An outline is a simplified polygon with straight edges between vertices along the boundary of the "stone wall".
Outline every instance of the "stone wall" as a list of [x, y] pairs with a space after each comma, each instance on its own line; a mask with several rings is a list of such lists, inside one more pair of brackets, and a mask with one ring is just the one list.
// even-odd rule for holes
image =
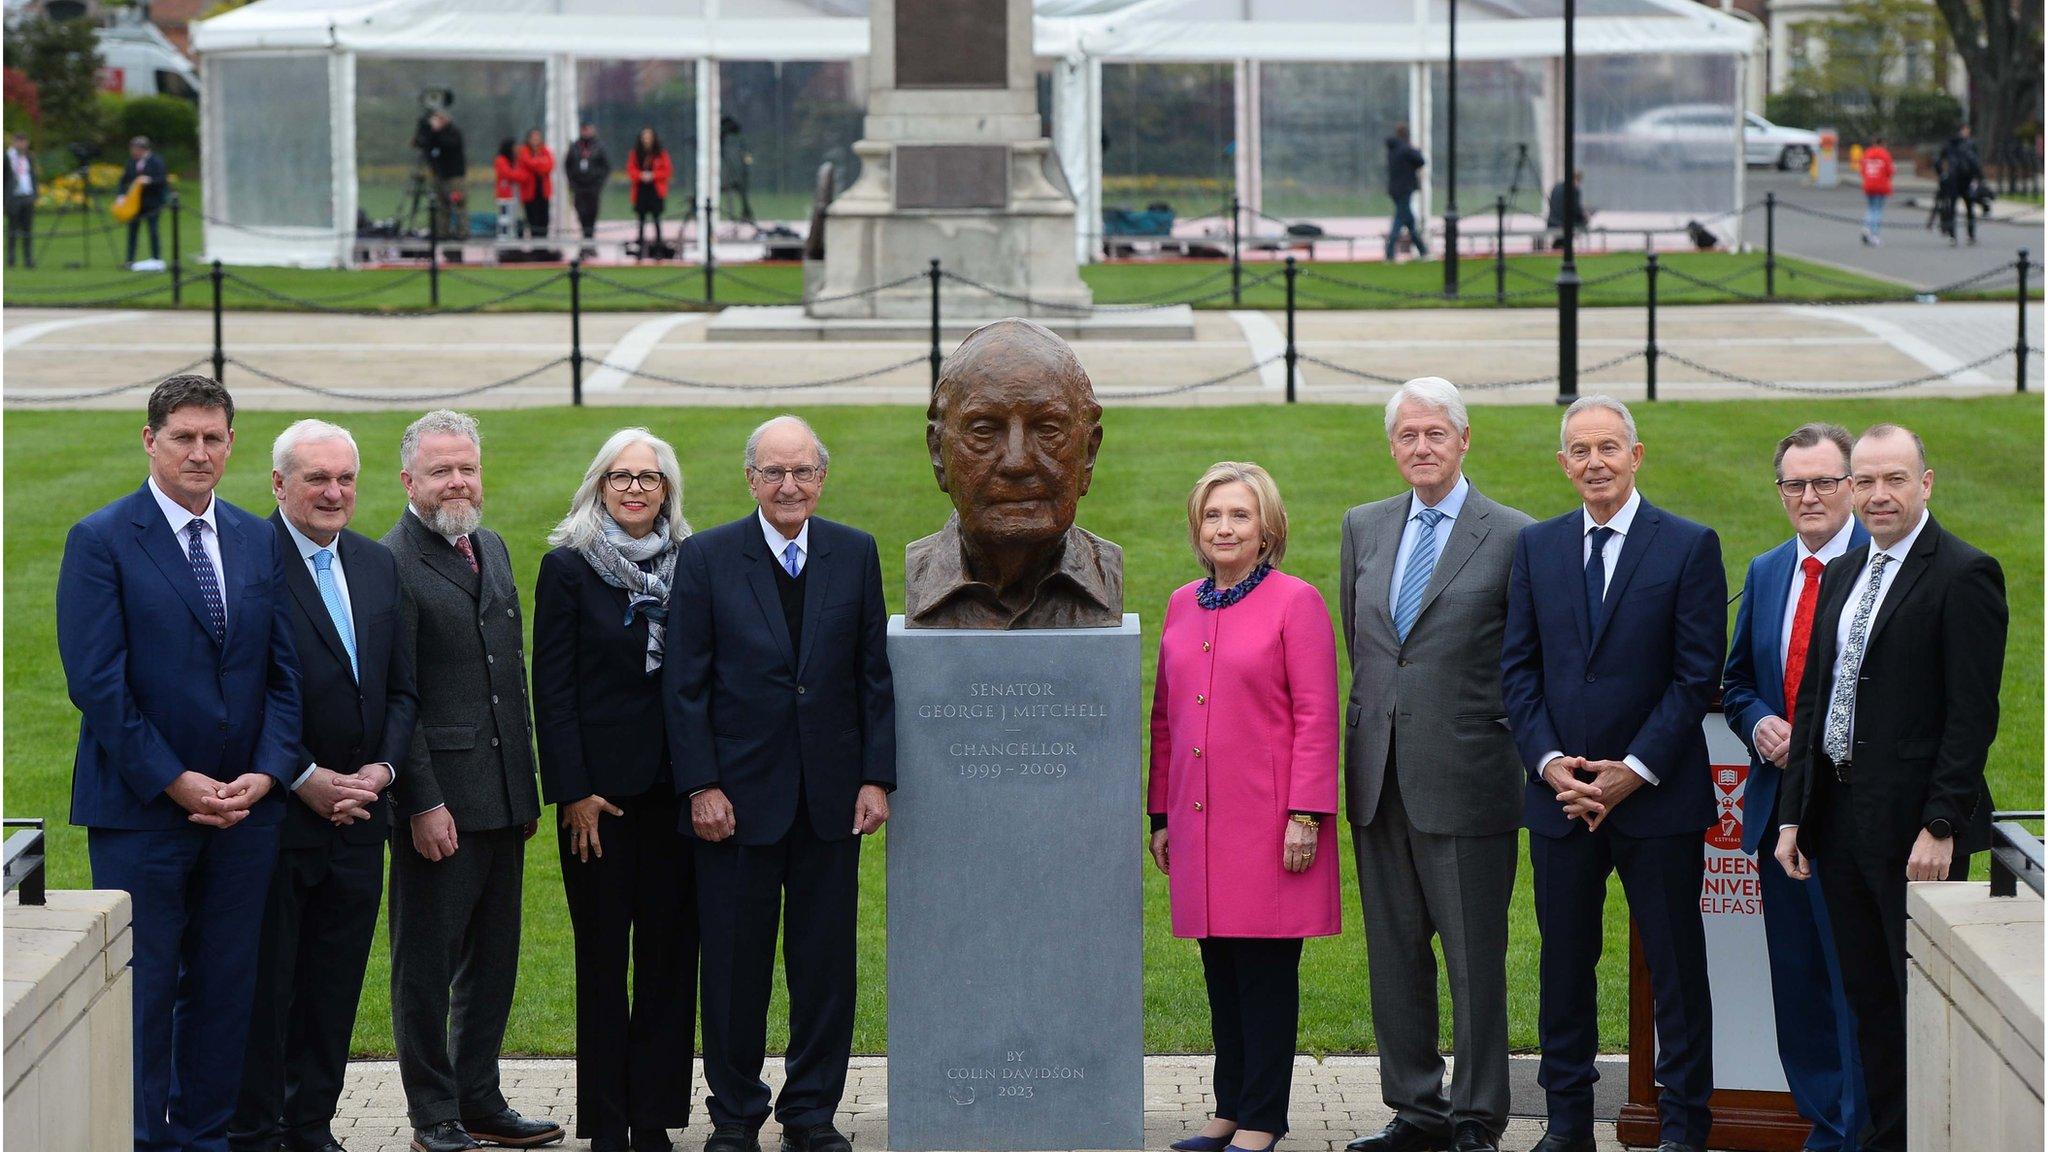
[[131, 932], [131, 904], [125, 891], [49, 891], [45, 906], [21, 906], [11, 893], [0, 908], [0, 929], [4, 929], [4, 1105], [4, 1140], [7, 1147], [52, 1152], [122, 1152], [133, 1147]]
[[1920, 883], [1908, 889], [1908, 1146], [1918, 1152], [1990, 1149], [2038, 1149], [2043, 1147], [2043, 901], [2024, 888], [2016, 898], [1991, 898], [1988, 883]]

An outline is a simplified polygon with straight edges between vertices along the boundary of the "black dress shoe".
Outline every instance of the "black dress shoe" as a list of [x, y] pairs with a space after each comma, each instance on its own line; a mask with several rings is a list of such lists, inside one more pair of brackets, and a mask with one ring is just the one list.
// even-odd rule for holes
[[566, 1138], [566, 1133], [562, 1126], [550, 1120], [525, 1118], [509, 1107], [495, 1115], [476, 1119], [466, 1119], [461, 1123], [472, 1139], [480, 1143], [509, 1147], [533, 1147], [559, 1142]]
[[1475, 1121], [1465, 1121], [1457, 1124], [1451, 1152], [1499, 1152], [1499, 1143], [1485, 1124]]
[[1555, 1133], [1547, 1132], [1531, 1152], [1596, 1152], [1595, 1138], [1589, 1134], [1581, 1137], [1573, 1138], [1562, 1136]]
[[590, 1152], [631, 1152], [630, 1140], [616, 1136], [596, 1136], [590, 1138]]
[[1379, 1133], [1352, 1141], [1347, 1146], [1347, 1152], [1446, 1152], [1451, 1146], [1450, 1133], [1435, 1132], [1397, 1116], [1386, 1125]]
[[659, 1128], [636, 1128], [632, 1131], [631, 1142], [631, 1152], [672, 1152], [674, 1146], [670, 1140], [665, 1129]]
[[704, 1152], [761, 1152], [756, 1131], [743, 1124], [716, 1124], [713, 1132], [704, 1145]]
[[410, 1144], [411, 1152], [465, 1152], [479, 1147], [459, 1122], [446, 1121], [423, 1128], [416, 1128]]
[[781, 1152], [852, 1152], [851, 1141], [828, 1122], [801, 1129], [785, 1129], [781, 1139]]

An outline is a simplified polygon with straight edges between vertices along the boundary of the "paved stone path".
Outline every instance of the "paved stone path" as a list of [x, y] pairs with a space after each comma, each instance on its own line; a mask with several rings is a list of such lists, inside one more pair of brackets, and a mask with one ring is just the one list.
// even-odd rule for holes
[[[1291, 1107], [1292, 1130], [1281, 1144], [1282, 1152], [1340, 1152], [1350, 1139], [1379, 1129], [1391, 1116], [1380, 1102], [1377, 1058], [1337, 1055], [1319, 1061], [1303, 1056], [1296, 1059]], [[350, 1065], [335, 1134], [354, 1152], [405, 1152], [411, 1135], [394, 1062], [358, 1061]], [[1151, 1056], [1145, 1062], [1145, 1148], [1160, 1149], [1199, 1127], [1214, 1105], [1209, 1089], [1209, 1056]], [[504, 1089], [513, 1107], [530, 1116], [548, 1116], [570, 1127], [569, 1150], [586, 1148], [586, 1142], [574, 1137], [575, 1065], [566, 1059], [505, 1060]], [[887, 1061], [881, 1057], [854, 1058], [839, 1123], [858, 1149], [877, 1150], [887, 1147]], [[689, 1129], [672, 1133], [679, 1152], [698, 1152], [710, 1131], [703, 1110], [701, 1061], [692, 1080], [698, 1092]], [[1511, 1152], [1525, 1152], [1542, 1136], [1542, 1123], [1536, 1119], [1512, 1119], [1502, 1145]], [[1602, 1058], [1602, 1114], [1609, 1114], [1624, 1070], [1619, 1058]], [[1533, 1081], [1534, 1058], [1514, 1059], [1518, 1112]], [[1611, 1122], [1597, 1124], [1601, 1152], [1619, 1148]], [[779, 1129], [772, 1123], [762, 1131], [763, 1147], [773, 1152]], [[771, 1057], [766, 1077], [772, 1086], [781, 1083], [779, 1063]]]
[[[1728, 382], [1668, 358], [1660, 361], [1659, 382], [1663, 398], [1777, 398], [1936, 376], [2013, 346], [2016, 308], [2011, 303], [1904, 304], [1826, 307], [1779, 304], [1660, 308], [1659, 347], [1710, 369], [1785, 386], [1775, 390]], [[427, 407], [432, 398], [496, 381], [567, 355], [567, 315], [478, 315], [405, 319], [239, 312], [225, 323], [229, 355], [290, 381], [363, 398], [341, 399], [269, 381], [232, 364], [226, 380], [242, 407], [328, 411]], [[593, 405], [701, 404], [786, 406], [843, 403], [924, 404], [929, 383], [925, 343], [708, 342], [701, 314], [609, 313], [585, 316], [586, 400]], [[1557, 320], [1549, 309], [1308, 312], [1298, 314], [1300, 394], [1305, 401], [1379, 404], [1392, 389], [1346, 370], [1393, 378], [1440, 374], [1467, 388], [1472, 402], [1543, 403], [1555, 395]], [[211, 319], [203, 313], [109, 312], [7, 308], [3, 315], [7, 406], [133, 385], [109, 395], [73, 401], [77, 406], [133, 409], [147, 387], [169, 370], [211, 356]], [[1199, 312], [1192, 341], [1077, 341], [1076, 351], [1107, 404], [1278, 404], [1286, 392], [1283, 366], [1254, 367], [1277, 352], [1279, 315], [1259, 312]], [[1641, 352], [1646, 338], [1642, 308], [1592, 308], [1582, 312], [1580, 363], [1587, 369]], [[569, 368], [559, 363], [529, 380], [448, 401], [478, 408], [564, 404], [570, 396]], [[2010, 391], [2015, 384], [2009, 355], [1971, 373], [1906, 389], [1904, 395], [1968, 395]], [[1646, 393], [1645, 361], [1639, 356], [1582, 375], [1581, 388], [1635, 400]], [[705, 389], [604, 372], [593, 365], [599, 359], [626, 360], [647, 372], [722, 385]], [[891, 367], [873, 378], [826, 388], [776, 387]], [[1163, 396], [1157, 392], [1237, 372], [1226, 384]], [[2041, 346], [2041, 306], [2029, 307], [2029, 344]], [[2043, 356], [2032, 355], [2029, 388], [2041, 385]], [[1474, 388], [1475, 384], [1531, 379], [1514, 387]]]
[[[1803, 174], [1751, 169], [1746, 180], [1746, 199], [1760, 202], [1767, 192], [1775, 192], [1779, 202], [1776, 237], [1778, 250], [1921, 288], [1953, 282], [2016, 259], [2017, 249], [2027, 247], [2035, 264], [2033, 284], [2040, 287], [2044, 232], [2040, 207], [2001, 200], [1994, 204], [1995, 221], [1979, 221], [1977, 244], [1951, 246], [1938, 230], [1925, 227], [1934, 198], [1934, 182], [1903, 173], [1910, 161], [1899, 157], [1901, 172], [1886, 210], [1880, 247], [1866, 247], [1858, 237], [1865, 207], [1859, 174], [1844, 161], [1840, 185], [1832, 190], [1811, 188]], [[1765, 240], [1765, 213], [1760, 205], [1745, 214], [1743, 241], [1760, 252]]]

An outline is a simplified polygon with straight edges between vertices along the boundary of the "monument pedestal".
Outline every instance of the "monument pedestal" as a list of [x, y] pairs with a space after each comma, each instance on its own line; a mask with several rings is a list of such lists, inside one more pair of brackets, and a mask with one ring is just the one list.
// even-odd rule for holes
[[890, 620], [888, 645], [896, 692], [898, 786], [888, 833], [889, 1147], [896, 1152], [1135, 1149], [1143, 1146], [1142, 927], [1143, 804], [1140, 789], [1140, 633], [1136, 614], [1126, 614], [1119, 628], [1010, 631], [906, 629], [901, 615]]

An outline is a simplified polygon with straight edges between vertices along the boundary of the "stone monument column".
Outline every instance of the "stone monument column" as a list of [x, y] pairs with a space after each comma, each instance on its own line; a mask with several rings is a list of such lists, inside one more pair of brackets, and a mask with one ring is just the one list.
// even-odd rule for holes
[[[1093, 300], [1074, 263], [1076, 206], [1037, 113], [1032, 0], [872, 0], [870, 11], [869, 99], [863, 138], [853, 146], [863, 166], [855, 183], [830, 206], [826, 218], [824, 278], [817, 297], [842, 297], [926, 271], [934, 257], [949, 271], [1012, 294], [1053, 305], [1043, 309], [950, 283], [944, 290], [943, 311], [961, 319], [1018, 315], [1079, 316]], [[919, 281], [880, 293], [807, 306], [809, 315], [823, 318], [913, 318], [930, 314], [930, 283]]]

